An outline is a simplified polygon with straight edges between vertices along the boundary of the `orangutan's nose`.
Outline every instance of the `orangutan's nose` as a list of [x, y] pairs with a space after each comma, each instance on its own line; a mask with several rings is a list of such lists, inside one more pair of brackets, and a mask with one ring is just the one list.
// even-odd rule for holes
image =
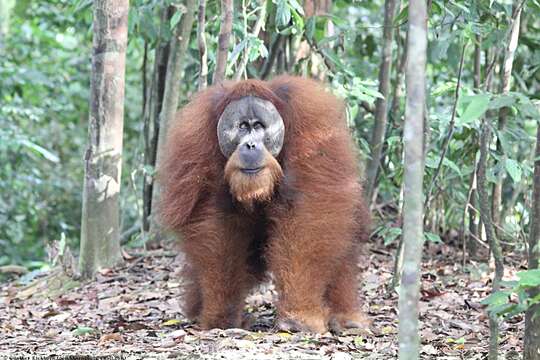
[[245, 147], [249, 150], [255, 150], [256, 148], [257, 147], [255, 143], [251, 141], [245, 143]]
[[263, 144], [252, 141], [248, 141], [240, 145], [239, 154], [239, 159], [242, 165], [242, 168], [249, 170], [259, 169], [263, 164], [264, 153], [263, 150]]

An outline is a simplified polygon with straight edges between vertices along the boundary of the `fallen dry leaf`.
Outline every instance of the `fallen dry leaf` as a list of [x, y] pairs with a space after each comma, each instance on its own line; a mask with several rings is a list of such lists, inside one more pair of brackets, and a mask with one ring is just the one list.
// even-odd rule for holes
[[100, 339], [98, 342], [99, 345], [101, 345], [108, 342], [114, 341], [123, 342], [123, 338], [121, 334], [119, 333], [111, 333], [107, 334], [104, 334]]

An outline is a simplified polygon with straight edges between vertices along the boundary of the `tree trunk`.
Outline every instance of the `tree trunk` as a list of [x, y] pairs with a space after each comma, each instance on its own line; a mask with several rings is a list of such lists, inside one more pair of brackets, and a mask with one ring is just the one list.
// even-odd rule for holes
[[426, 2], [422, 0], [411, 0], [409, 7], [408, 43], [408, 52], [409, 56], [406, 75], [407, 93], [407, 99], [403, 139], [405, 155], [404, 170], [404, 183], [403, 234], [404, 259], [399, 296], [399, 359], [419, 359], [419, 325], [418, 321], [421, 260], [424, 239], [423, 228], [423, 193], [422, 189], [424, 168], [423, 163], [423, 136], [425, 100], [425, 82], [427, 38], [427, 15]]
[[198, 45], [200, 61], [199, 83], [198, 88], [200, 90], [205, 89], [207, 86], [208, 68], [207, 57], [207, 50], [205, 30], [206, 18], [206, 0], [199, 0], [198, 24], [197, 33]]
[[[532, 206], [530, 219], [529, 249], [528, 260], [528, 267], [530, 270], [539, 268], [540, 258], [540, 126], [537, 127], [536, 152], [534, 166], [534, 178]], [[524, 349], [524, 360], [540, 360], [540, 317], [538, 314], [540, 311], [540, 304], [535, 304], [527, 310], [525, 320]], [[536, 296], [540, 293], [540, 289], [536, 288], [528, 294], [532, 297]]]
[[216, 65], [213, 77], [213, 84], [221, 84], [225, 80], [227, 63], [230, 38], [232, 30], [233, 10], [233, 4], [232, 0], [221, 0], [221, 22], [220, 31], [218, 39], [218, 51], [216, 57]]
[[[393, 96], [390, 113], [394, 124], [401, 120], [400, 103], [403, 91], [403, 80], [407, 58], [407, 51], [406, 40], [402, 39], [399, 34], [399, 29], [396, 30], [397, 45], [397, 60], [398, 62], [395, 74], [394, 94]], [[400, 52], [400, 48], [401, 50], [401, 55]]]
[[[474, 228], [474, 212], [470, 210], [476, 206], [474, 200], [476, 185], [476, 162], [474, 159], [475, 166], [469, 182], [469, 188], [467, 194], [467, 199], [465, 203], [460, 231], [460, 239], [462, 243], [462, 248], [463, 252], [462, 257], [463, 261], [462, 262], [463, 268], [465, 268], [467, 256], [467, 251], [471, 257], [476, 254], [477, 247], [476, 246], [476, 242], [473, 236], [476, 236], [476, 231]], [[470, 220], [467, 228], [467, 218]]]
[[83, 193], [80, 258], [79, 268], [83, 277], [88, 278], [93, 276], [99, 268], [111, 267], [121, 262], [119, 227], [119, 198], [122, 156], [124, 101], [125, 58], [127, 43], [127, 25], [129, 0], [95, 0], [94, 3], [92, 73], [89, 124], [89, 142], [85, 157], [85, 173]]
[[277, 33], [270, 47], [269, 54], [261, 69], [260, 76], [261, 79], [266, 80], [271, 72], [282, 44], [285, 39], [283, 35]]
[[474, 57], [474, 88], [476, 89], [480, 89], [481, 85], [481, 47], [482, 39], [479, 34], [475, 36]]
[[370, 146], [371, 148], [371, 158], [368, 163], [366, 171], [366, 197], [371, 202], [372, 197], [380, 164], [382, 149], [385, 137], [388, 109], [388, 104], [392, 59], [393, 37], [394, 32], [393, 21], [395, 14], [396, 5], [396, 0], [385, 0], [384, 23], [382, 54], [379, 76], [379, 91], [384, 98], [378, 98], [376, 102], [375, 122]]
[[169, 49], [169, 41], [164, 41], [166, 32], [165, 30], [169, 25], [169, 21], [171, 14], [170, 10], [168, 6], [164, 6], [162, 10], [160, 25], [160, 34], [156, 45], [154, 65], [150, 94], [147, 100], [146, 111], [144, 115], [144, 146], [145, 144], [144, 157], [143, 196], [143, 209], [142, 228], [144, 233], [150, 232], [150, 219], [152, 208], [152, 200], [157, 152], [157, 147], [159, 135], [159, 116], [161, 112], [162, 106]]
[[303, 6], [306, 19], [312, 16], [316, 16], [327, 15], [329, 10], [332, 5], [332, 0], [305, 0]]
[[476, 184], [472, 190], [470, 196], [470, 202], [468, 208], [468, 216], [469, 220], [468, 229], [468, 236], [466, 240], [467, 244], [467, 251], [470, 259], [476, 258], [478, 251], [478, 239], [480, 238], [479, 233], [479, 221], [477, 217], [477, 194]]
[[[469, 204], [467, 204], [467, 209], [469, 222], [468, 227], [468, 236], [463, 239], [467, 246], [469, 257], [472, 258], [476, 257], [478, 246], [477, 240], [479, 237], [478, 224], [476, 210], [477, 204], [476, 200], [477, 196], [476, 175], [476, 168], [471, 176], [473, 180], [471, 186], [469, 200]], [[476, 34], [474, 52], [474, 89], [480, 90], [482, 82], [481, 69], [481, 48], [482, 38]], [[463, 254], [464, 258], [467, 254]]]
[[[511, 76], [514, 58], [518, 43], [520, 26], [520, 21], [522, 5], [520, 0], [515, 0], [514, 13], [512, 17], [513, 21], [510, 25], [510, 33], [509, 40], [504, 55], [503, 65], [501, 68], [501, 81], [500, 94], [506, 94], [510, 91], [511, 83]], [[502, 191], [504, 176], [504, 171], [500, 170], [496, 182], [493, 186], [492, 203], [493, 220], [495, 225], [502, 226], [504, 219], [501, 219]], [[509, 111], [509, 107], [502, 107], [499, 111], [498, 127], [499, 133], [503, 132], [505, 128]], [[507, 157], [502, 154], [503, 150], [500, 140], [497, 140], [496, 146], [497, 152], [502, 155], [501, 162], [503, 165]]]
[[148, 67], [148, 49], [149, 45], [147, 39], [144, 39], [143, 61], [141, 68], [141, 80], [142, 88], [141, 86], [142, 109], [141, 113], [143, 117], [146, 112], [146, 109], [148, 97], [148, 73], [147, 69]]
[[[497, 292], [500, 288], [500, 286], [504, 272], [504, 266], [502, 258], [502, 251], [494, 229], [489, 199], [489, 195], [487, 189], [487, 175], [486, 177], [489, 146], [491, 135], [491, 129], [485, 116], [482, 126], [480, 153], [477, 176], [480, 211], [480, 215], [485, 229], [486, 235], [495, 263], [495, 273], [492, 288], [493, 293]], [[489, 317], [490, 333], [489, 360], [496, 360], [498, 353], [498, 337], [499, 333], [498, 324], [498, 319], [496, 314], [490, 312]]]
[[[182, 72], [184, 67], [184, 60], [190, 40], [191, 31], [193, 26], [196, 0], [186, 0], [186, 13], [182, 15], [182, 20], [177, 26], [170, 43], [169, 60], [168, 58], [162, 106], [160, 116], [160, 120], [155, 168], [159, 168], [160, 161], [163, 156], [163, 149], [169, 124], [173, 121], [177, 111], [179, 100], [179, 92]], [[157, 204], [159, 200], [159, 187], [157, 182], [154, 182], [152, 197], [152, 204]], [[158, 235], [159, 229], [157, 219], [152, 216], [150, 232], [154, 235]]]

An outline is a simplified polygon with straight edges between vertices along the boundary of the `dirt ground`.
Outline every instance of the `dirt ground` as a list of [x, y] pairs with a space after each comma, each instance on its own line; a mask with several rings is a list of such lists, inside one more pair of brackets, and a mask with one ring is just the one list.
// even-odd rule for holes
[[[107, 355], [129, 359], [150, 358], [205, 359], [388, 359], [397, 358], [397, 293], [388, 289], [392, 279], [393, 249], [370, 245], [359, 263], [365, 269], [360, 288], [365, 310], [373, 321], [372, 329], [363, 329], [337, 334], [328, 333], [320, 335], [280, 332], [274, 330], [275, 310], [273, 303], [276, 295], [271, 284], [263, 285], [247, 298], [245, 312], [251, 324], [247, 329], [201, 331], [182, 316], [180, 311], [181, 299], [180, 259], [174, 251], [161, 249], [143, 254], [126, 255], [126, 265], [120, 268], [101, 272], [95, 282], [79, 284], [60, 274], [42, 274], [25, 285], [25, 279], [0, 285], [0, 358], [30, 355], [87, 356], [94, 358]], [[422, 359], [484, 359], [487, 353], [488, 339], [488, 322], [484, 307], [479, 303], [491, 290], [486, 264], [470, 262], [464, 272], [460, 263], [461, 256], [456, 249], [445, 245], [427, 250], [423, 265], [421, 315]], [[501, 324], [500, 353], [507, 359], [521, 359], [523, 320], [518, 316]], [[514, 276], [510, 271], [505, 277], [510, 278]]]

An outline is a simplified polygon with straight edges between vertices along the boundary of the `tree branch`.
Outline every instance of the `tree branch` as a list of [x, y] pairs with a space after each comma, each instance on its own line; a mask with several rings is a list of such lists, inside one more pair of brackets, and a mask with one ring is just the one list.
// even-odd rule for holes
[[455, 96], [455, 100], [453, 106], [451, 118], [449, 125], [448, 133], [443, 142], [442, 147], [442, 151], [438, 165], [433, 176], [429, 187], [428, 188], [424, 205], [426, 208], [431, 200], [431, 194], [432, 190], [436, 183], [437, 178], [440, 173], [444, 159], [448, 150], [450, 141], [453, 135], [455, 124], [455, 119], [457, 111], [457, 105], [459, 100], [464, 58], [465, 50], [466, 52], [467, 42], [463, 46], [461, 54], [456, 87]]
[[[267, 7], [266, 0], [262, 0], [260, 4], [260, 9], [257, 20], [254, 26], [253, 31], [251, 35], [254, 38], [258, 38], [260, 32], [265, 23], [266, 17], [266, 9]], [[249, 58], [249, 47], [247, 43], [241, 59], [241, 60], [233, 79], [237, 81], [241, 78], [245, 71]]]
[[221, 22], [220, 33], [218, 39], [218, 51], [216, 57], [216, 65], [213, 78], [213, 84], [221, 84], [225, 79], [227, 63], [230, 38], [232, 30], [233, 10], [233, 5], [232, 0], [221, 0]]
[[276, 34], [276, 38], [272, 44], [269, 55], [262, 67], [261, 74], [260, 76], [263, 80], [267, 78], [270, 74], [272, 68], [275, 62], [277, 56], [278, 50], [281, 44], [283, 37], [281, 34]]
[[400, 7], [398, 7], [395, 0], [385, 0], [383, 41], [382, 50], [382, 56], [379, 74], [379, 91], [382, 95], [382, 98], [377, 98], [376, 103], [374, 128], [372, 134], [371, 145], [371, 158], [368, 162], [366, 173], [366, 184], [365, 197], [371, 201], [380, 164], [383, 144], [385, 139], [388, 110], [388, 101], [390, 93], [390, 76], [392, 68], [392, 56], [393, 36], [394, 32], [392, 26], [395, 15], [395, 9]]
[[[518, 44], [521, 13], [521, 7], [523, 2], [514, 9], [513, 20], [510, 26], [509, 40], [504, 53], [503, 66], [502, 64], [501, 71], [500, 94], [507, 94], [510, 90], [511, 80], [511, 76], [516, 49]], [[492, 200], [492, 208], [493, 220], [495, 224], [500, 225], [503, 220], [501, 216], [503, 178], [504, 172], [500, 171], [497, 175], [497, 182], [493, 185]], [[499, 134], [503, 131], [506, 126], [507, 119], [509, 111], [509, 107], [503, 107], [499, 110], [498, 119], [498, 128]], [[503, 152], [503, 155], [500, 161], [502, 163], [506, 162], [506, 157], [503, 151], [500, 139], [498, 137], [496, 144], [496, 149], [497, 153]]]

